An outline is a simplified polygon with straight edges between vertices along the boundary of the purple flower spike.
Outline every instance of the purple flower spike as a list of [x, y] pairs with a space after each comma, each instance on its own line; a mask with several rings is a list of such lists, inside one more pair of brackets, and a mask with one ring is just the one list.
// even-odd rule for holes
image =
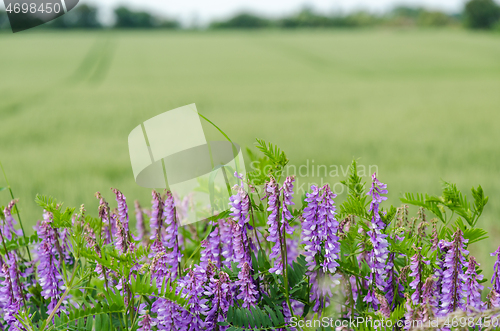
[[154, 241], [157, 237], [161, 238], [161, 232], [163, 212], [163, 205], [161, 197], [159, 193], [154, 190], [152, 192], [152, 203], [150, 221], [151, 236], [150, 239]]
[[369, 211], [373, 212], [373, 218], [372, 223], [374, 223], [378, 229], [382, 230], [385, 228], [385, 224], [382, 221], [379, 214], [379, 206], [382, 201], [387, 200], [387, 197], [381, 196], [381, 194], [386, 194], [388, 193], [387, 189], [387, 185], [380, 182], [377, 178], [375, 172], [372, 176], [372, 184], [371, 188], [367, 194], [372, 197], [372, 201], [370, 205]]
[[207, 313], [205, 321], [206, 325], [206, 330], [209, 331], [216, 330], [217, 326], [219, 330], [227, 330], [228, 326], [218, 326], [217, 323], [225, 321], [228, 309], [232, 305], [233, 301], [229, 276], [225, 272], [221, 272], [218, 279], [212, 277], [209, 282], [204, 293], [204, 294], [210, 298], [212, 305]]
[[469, 252], [465, 249], [465, 245], [468, 241], [463, 238], [463, 232], [458, 228], [453, 237], [453, 242], [443, 242], [443, 245], [448, 248], [445, 258], [443, 267], [445, 268], [443, 275], [441, 287], [442, 287], [441, 307], [444, 314], [455, 311], [457, 309], [465, 310], [466, 277], [462, 268], [466, 263], [465, 257]]
[[484, 288], [479, 282], [483, 279], [483, 275], [477, 275], [476, 268], [479, 264], [475, 261], [474, 257], [471, 256], [468, 263], [467, 268], [465, 275], [467, 280], [466, 281], [466, 306], [469, 311], [478, 310], [483, 309], [484, 305], [481, 299], [481, 293]]
[[200, 331], [205, 330], [205, 324], [200, 315], [204, 315], [207, 308], [206, 304], [207, 300], [202, 298], [204, 291], [203, 285], [206, 280], [206, 275], [204, 271], [199, 267], [194, 268], [189, 270], [188, 274], [185, 277], [182, 282], [183, 287], [185, 296], [189, 297], [188, 306], [189, 306], [189, 310], [192, 314], [190, 322], [190, 331]]
[[158, 238], [151, 244], [151, 249], [154, 256], [150, 266], [152, 278], [156, 278], [158, 288], [161, 288], [163, 281], [166, 277], [167, 281], [170, 277], [172, 267], [169, 263], [168, 254], [165, 248]]
[[233, 219], [236, 222], [242, 227], [250, 221], [249, 213], [250, 201], [248, 194], [244, 191], [242, 187], [237, 187], [238, 191], [237, 194], [233, 195], [229, 198], [230, 202], [229, 202], [231, 214], [230, 215]]
[[429, 265], [430, 262], [423, 257], [421, 253], [421, 248], [414, 248], [417, 253], [410, 258], [410, 269], [411, 271], [410, 276], [415, 278], [410, 284], [410, 287], [415, 290], [411, 296], [412, 302], [415, 305], [422, 303], [423, 297], [423, 291], [424, 279], [422, 278], [423, 274], [424, 265]]
[[202, 241], [200, 245], [204, 248], [201, 252], [200, 262], [200, 266], [205, 269], [207, 268], [210, 261], [214, 263], [219, 269], [221, 266], [221, 247], [220, 249], [221, 243], [219, 233], [219, 229], [217, 226], [210, 234], [207, 239]]
[[63, 285], [62, 278], [56, 266], [59, 264], [56, 256], [57, 252], [56, 245], [56, 232], [51, 226], [52, 220], [52, 216], [49, 212], [44, 212], [44, 219], [38, 228], [38, 233], [42, 240], [38, 247], [38, 256], [40, 263], [38, 268], [39, 272], [39, 282], [42, 289], [41, 295], [47, 300], [51, 301], [48, 307], [49, 314], [54, 309], [61, 295], [61, 288]]
[[12, 240], [14, 236], [22, 236], [22, 230], [15, 230], [14, 226], [16, 222], [12, 215], [12, 210], [14, 206], [17, 202], [17, 200], [12, 200], [7, 206], [4, 210], [4, 214], [5, 218], [3, 226], [0, 227], [1, 232], [5, 239], [10, 240]]
[[2, 315], [3, 320], [0, 324], [0, 328], [5, 321], [8, 327], [10, 326], [14, 326], [16, 330], [23, 330], [22, 326], [17, 320], [15, 316], [18, 314], [21, 307], [21, 301], [15, 298], [15, 294], [13, 289], [16, 285], [14, 284], [15, 280], [10, 276], [9, 267], [7, 264], [3, 264], [2, 268], [0, 270], [0, 277], [4, 279], [0, 283], [0, 304]]
[[496, 308], [500, 307], [500, 294], [493, 289], [492, 289], [489, 294], [487, 298], [487, 308], [490, 309]]
[[100, 200], [99, 203], [98, 212], [103, 224], [103, 228], [101, 230], [102, 238], [104, 238], [104, 244], [108, 244], [112, 243], [114, 234], [113, 231], [109, 211], [109, 206], [105, 199], [102, 196], [100, 192], [96, 192], [95, 196]]
[[112, 189], [116, 196], [116, 200], [118, 204], [118, 218], [123, 225], [123, 226], [127, 233], [128, 233], [129, 229], [129, 222], [128, 207], [126, 201], [126, 197], [117, 189]]
[[[388, 259], [388, 265], [392, 266], [388, 271], [387, 281], [387, 285], [385, 291], [386, 295], [385, 296], [389, 304], [394, 307], [393, 303], [397, 297], [404, 298], [404, 288], [400, 280], [397, 270], [394, 266], [395, 253], [390, 252]], [[395, 299], [395, 291], [397, 296]]]
[[271, 250], [270, 259], [275, 259], [274, 266], [268, 271], [271, 273], [281, 274], [283, 272], [282, 253], [282, 241], [278, 216], [280, 207], [279, 194], [279, 189], [275, 179], [271, 177], [270, 181], [266, 185], [266, 194], [268, 201], [268, 206], [267, 211], [270, 212], [267, 223], [269, 227], [269, 236], [267, 237], [267, 241], [274, 243]]
[[117, 230], [116, 247], [122, 254], [126, 253], [129, 247], [130, 243], [128, 237], [128, 230], [118, 217], [113, 214], [112, 217], [115, 221]]
[[379, 182], [374, 172], [372, 179], [372, 186], [368, 194], [372, 197], [372, 199], [369, 210], [372, 212], [372, 219], [371, 228], [367, 233], [370, 239], [373, 248], [368, 254], [366, 258], [368, 264], [371, 270], [371, 275], [367, 285], [370, 287], [370, 292], [372, 295], [365, 297], [364, 301], [372, 304], [373, 309], [377, 309], [377, 305], [374, 298], [375, 287], [382, 291], [386, 289], [388, 285], [387, 280], [387, 274], [393, 267], [391, 260], [389, 260], [389, 244], [387, 240], [387, 235], [381, 232], [385, 229], [385, 225], [381, 219], [379, 212], [379, 204], [388, 198], [379, 195], [388, 193], [386, 189], [387, 185]]
[[180, 321], [181, 312], [182, 308], [176, 304], [164, 298], [160, 298], [154, 302], [152, 306], [152, 312], [157, 314], [157, 317], [153, 319], [153, 320], [156, 325], [158, 330], [167, 331], [174, 331], [181, 330], [182, 321]]
[[306, 198], [305, 200], [308, 204], [303, 213], [304, 220], [302, 223], [302, 235], [303, 243], [305, 246], [305, 258], [309, 270], [312, 271], [316, 265], [315, 258], [321, 251], [321, 238], [322, 240], [321, 221], [319, 215], [320, 190], [316, 185], [311, 187], [312, 193], [306, 193]]
[[155, 324], [149, 314], [148, 315], [147, 313], [143, 315], [142, 314], [141, 319], [138, 323], [138, 325], [141, 327], [137, 330], [140, 331], [150, 331], [154, 330], [152, 328]]
[[241, 227], [238, 223], [232, 222], [232, 233], [233, 259], [240, 269], [243, 268], [243, 264], [247, 262], [250, 264], [251, 260], [248, 247], [248, 242], [244, 239], [246, 239], [246, 231], [244, 227]]
[[423, 305], [422, 314], [422, 321], [427, 322], [433, 319], [436, 315], [436, 307], [438, 307], [438, 302], [435, 293], [436, 289], [435, 284], [435, 280], [433, 276], [429, 276], [425, 282], [422, 288], [422, 301]]
[[224, 266], [231, 268], [231, 261], [235, 261], [234, 256], [233, 234], [232, 229], [232, 223], [233, 223], [231, 219], [219, 219], [219, 225], [220, 239], [222, 246], [222, 257], [224, 258], [223, 262]]
[[283, 193], [283, 204], [281, 222], [282, 223], [281, 228], [282, 233], [284, 231], [290, 235], [293, 235], [294, 229], [289, 225], [288, 221], [290, 221], [293, 217], [288, 207], [289, 206], [294, 205], [293, 200], [292, 202], [293, 196], [293, 187], [294, 187], [293, 183], [295, 180], [295, 176], [288, 176], [285, 180], [281, 189], [280, 189]]
[[334, 198], [337, 196], [331, 191], [329, 186], [325, 185], [322, 189], [323, 190], [322, 203], [319, 211], [320, 215], [324, 215], [322, 220], [323, 224], [323, 230], [325, 255], [325, 259], [321, 265], [324, 273], [330, 272], [331, 274], [335, 273], [336, 269], [339, 265], [336, 261], [340, 252], [340, 246], [339, 239], [337, 236], [339, 224], [336, 218], [336, 208], [334, 205]]
[[165, 225], [166, 229], [165, 234], [163, 239], [166, 247], [172, 249], [177, 245], [178, 227], [178, 221], [176, 215], [175, 201], [173, 196], [171, 192], [167, 190], [163, 207], [163, 217], [165, 221]]
[[494, 290], [495, 288], [496, 293], [500, 293], [500, 246], [495, 252], [490, 254], [492, 256], [497, 256], [497, 259], [494, 264], [494, 271], [493, 276], [491, 282], [493, 285]]
[[171, 192], [167, 191], [164, 204], [163, 211], [163, 216], [165, 220], [166, 231], [163, 240], [166, 247], [171, 250], [168, 255], [169, 259], [169, 263], [172, 267], [173, 277], [176, 277], [178, 268], [182, 258], [182, 253], [180, 252], [179, 245], [178, 220], [176, 213], [175, 204], [173, 196]]
[[239, 288], [239, 293], [236, 298], [243, 301], [242, 308], [250, 308], [256, 305], [258, 293], [251, 274], [251, 268], [248, 263], [249, 262], [244, 262], [244, 263], [238, 275], [238, 281], [236, 281], [236, 284]]

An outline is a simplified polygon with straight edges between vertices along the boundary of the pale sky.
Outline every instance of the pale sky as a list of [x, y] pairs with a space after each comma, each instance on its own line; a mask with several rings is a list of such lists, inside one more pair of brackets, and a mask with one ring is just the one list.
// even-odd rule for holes
[[204, 24], [215, 19], [226, 18], [238, 12], [245, 11], [250, 11], [269, 16], [278, 16], [295, 12], [307, 5], [321, 12], [344, 11], [350, 11], [358, 9], [365, 9], [380, 12], [388, 9], [397, 4], [419, 5], [451, 12], [457, 12], [461, 10], [466, 0], [80, 0], [80, 3], [91, 3], [100, 5], [108, 15], [114, 7], [120, 4], [125, 4], [138, 9], [147, 9], [179, 20], [185, 24], [190, 24], [194, 21]]
[[[377, 12], [382, 12], [398, 4], [419, 5], [451, 12], [460, 12], [466, 0], [80, 0], [80, 3], [87, 3], [100, 6], [103, 10], [103, 18], [107, 20], [111, 15], [112, 8], [120, 4], [125, 4], [138, 9], [143, 9], [155, 12], [160, 15], [175, 18], [188, 25], [195, 21], [202, 25], [215, 19], [225, 18], [242, 11], [250, 11], [269, 16], [278, 16], [295, 12], [306, 6], [312, 7], [318, 11], [326, 13], [334, 11], [350, 11], [358, 9], [364, 9]], [[1, 1], [0, 8], [4, 6]]]

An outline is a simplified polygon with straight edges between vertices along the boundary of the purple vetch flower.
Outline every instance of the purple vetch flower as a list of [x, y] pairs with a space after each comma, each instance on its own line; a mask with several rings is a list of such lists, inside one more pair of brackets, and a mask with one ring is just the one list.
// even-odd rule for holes
[[323, 272], [328, 272], [334, 273], [338, 265], [337, 261], [340, 250], [340, 245], [337, 235], [339, 224], [335, 217], [336, 213], [333, 199], [337, 196], [332, 193], [328, 185], [323, 186], [321, 189], [313, 185], [311, 188], [312, 192], [306, 194], [305, 200], [308, 204], [303, 213], [304, 220], [302, 224], [302, 244], [305, 244], [305, 254], [308, 268], [311, 272], [316, 265], [316, 255], [321, 254], [323, 246], [325, 253], [324, 260], [321, 265], [323, 268]]
[[169, 331], [186, 330], [179, 325], [180, 321], [181, 312], [182, 308], [169, 300], [163, 298], [159, 298], [153, 302], [152, 308], [152, 312], [158, 315], [153, 320], [158, 330]]
[[116, 240], [116, 248], [123, 254], [127, 252], [130, 244], [128, 236], [128, 231], [124, 224], [122, 223], [120, 219], [113, 214], [112, 217], [115, 220], [116, 224], [117, 231]]
[[175, 204], [174, 199], [171, 192], [167, 190], [163, 210], [163, 216], [165, 220], [165, 225], [166, 227], [165, 234], [163, 237], [164, 244], [167, 248], [171, 250], [168, 254], [169, 263], [172, 267], [173, 278], [177, 277], [177, 271], [179, 267], [182, 257], [179, 246], [178, 219], [176, 213]]
[[242, 227], [250, 221], [249, 213], [250, 201], [248, 194], [244, 191], [242, 187], [238, 186], [234, 186], [237, 188], [237, 193], [229, 198], [230, 202], [229, 202], [231, 214], [230, 215], [233, 219], [236, 222]]
[[219, 224], [218, 222], [220, 236], [220, 240], [222, 245], [222, 249], [223, 265], [229, 268], [231, 267], [231, 262], [234, 261], [234, 247], [233, 242], [232, 223], [232, 219], [219, 219]]
[[112, 243], [113, 239], [114, 233], [113, 225], [111, 221], [110, 214], [109, 206], [105, 199], [102, 196], [100, 192], [96, 192], [95, 197], [100, 200], [98, 209], [99, 217], [102, 221], [103, 227], [101, 230], [101, 235], [104, 240], [104, 244], [108, 244]]
[[387, 185], [380, 182], [377, 178], [375, 172], [372, 176], [372, 185], [367, 195], [370, 195], [372, 197], [372, 201], [370, 205], [369, 211], [373, 212], [373, 217], [372, 222], [378, 229], [383, 230], [386, 226], [381, 219], [379, 213], [379, 206], [382, 201], [387, 200], [387, 197], [381, 196], [381, 194], [386, 194], [388, 193], [387, 189]]
[[442, 292], [441, 303], [442, 313], [447, 313], [455, 311], [457, 309], [465, 310], [466, 277], [462, 268], [466, 262], [465, 257], [469, 252], [465, 249], [465, 245], [468, 241], [463, 238], [463, 232], [458, 228], [453, 237], [453, 242], [444, 242], [443, 244], [448, 247], [444, 262], [444, 267], [447, 269], [443, 271], [442, 288]]
[[246, 235], [246, 229], [235, 222], [231, 222], [232, 231], [232, 235], [233, 257], [233, 261], [239, 266], [237, 267], [241, 269], [246, 262], [251, 263], [251, 259], [248, 246], [247, 247], [248, 242], [245, 241]]
[[60, 297], [63, 284], [61, 275], [56, 266], [59, 264], [56, 256], [57, 252], [56, 246], [57, 238], [56, 230], [51, 227], [52, 220], [52, 216], [49, 212], [44, 212], [44, 219], [38, 227], [38, 232], [39, 236], [42, 240], [37, 249], [40, 263], [38, 268], [39, 274], [39, 282], [42, 289], [41, 295], [47, 300], [51, 300], [48, 309], [49, 315], [55, 307]]
[[493, 276], [491, 282], [493, 285], [494, 290], [495, 288], [496, 293], [500, 293], [500, 246], [495, 252], [490, 254], [492, 256], [496, 256], [497, 258], [494, 264], [494, 266], [493, 271], [494, 269]]
[[167, 248], [171, 249], [177, 246], [178, 226], [178, 222], [176, 212], [175, 201], [173, 196], [171, 192], [167, 190], [163, 207], [163, 217], [165, 221], [165, 225], [166, 229], [165, 234], [163, 240], [164, 244]]
[[17, 200], [12, 200], [7, 206], [4, 210], [4, 214], [5, 218], [3, 223], [5, 223], [0, 226], [0, 232], [1, 230], [2, 234], [6, 240], [12, 240], [14, 236], [22, 236], [22, 230], [17, 230], [13, 227], [16, 223], [16, 222], [12, 215], [12, 210], [14, 206], [17, 202]]
[[431, 263], [423, 257], [421, 253], [421, 248], [414, 247], [416, 253], [410, 259], [410, 268], [411, 272], [409, 276], [414, 277], [414, 280], [409, 284], [411, 288], [415, 290], [411, 296], [412, 301], [414, 305], [418, 305], [418, 304], [422, 303], [423, 295], [422, 297], [423, 291], [423, 283], [424, 285], [423, 273], [424, 265], [428, 265]]
[[467, 265], [467, 269], [465, 274], [466, 278], [466, 295], [466, 306], [469, 311], [477, 310], [481, 310], [484, 306], [481, 300], [481, 293], [484, 288], [485, 287], [478, 282], [483, 279], [483, 275], [478, 275], [476, 271], [476, 267], [480, 264], [476, 262], [474, 257], [471, 256]]
[[385, 296], [378, 294], [376, 294], [377, 300], [378, 300], [380, 304], [380, 308], [379, 311], [382, 316], [386, 318], [390, 318], [391, 312], [390, 304], [388, 302]]
[[271, 273], [281, 274], [283, 272], [282, 255], [283, 248], [282, 247], [282, 240], [280, 230], [279, 221], [278, 217], [280, 208], [279, 193], [279, 188], [277, 183], [273, 177], [271, 177], [270, 181], [266, 183], [266, 195], [268, 202], [268, 206], [267, 211], [270, 212], [267, 223], [269, 227], [269, 236], [267, 237], [267, 241], [274, 243], [271, 250], [271, 254], [269, 256], [270, 259], [275, 259], [274, 266], [268, 271]]
[[208, 265], [210, 260], [215, 264], [217, 268], [221, 268], [221, 242], [219, 234], [219, 229], [220, 228], [216, 227], [210, 234], [207, 239], [202, 241], [200, 245], [204, 248], [201, 252], [200, 261], [200, 266], [205, 269]]
[[493, 289], [492, 288], [489, 294], [488, 293], [487, 302], [487, 308], [490, 309], [496, 308], [500, 307], [500, 294]]
[[422, 321], [425, 323], [431, 320], [436, 316], [436, 312], [438, 305], [438, 301], [435, 295], [436, 290], [434, 277], [431, 274], [426, 280], [422, 288]]
[[441, 299], [443, 295], [443, 284], [444, 272], [446, 271], [445, 258], [449, 248], [445, 243], [445, 241], [440, 241], [438, 244], [438, 254], [437, 258], [436, 263], [437, 268], [435, 268], [434, 276], [436, 280], [435, 286], [436, 288], [436, 295], [439, 306], [441, 303]]
[[325, 253], [323, 262], [321, 265], [325, 273], [328, 271], [333, 274], [339, 265], [336, 260], [338, 259], [340, 251], [340, 246], [339, 239], [337, 236], [339, 223], [336, 219], [336, 209], [334, 205], [334, 198], [337, 196], [331, 191], [329, 186], [325, 185], [322, 189], [323, 190], [322, 201], [319, 211], [323, 225], [324, 247]]
[[157, 287], [160, 289], [165, 278], [167, 280], [171, 279], [172, 268], [176, 272], [175, 268], [171, 265], [169, 260], [167, 251], [158, 237], [151, 246], [152, 255], [154, 256], [152, 261], [150, 267], [152, 278], [156, 278], [157, 283]]
[[8, 267], [9, 278], [11, 283], [11, 287], [13, 294], [13, 299], [20, 302], [23, 300], [24, 292], [23, 285], [20, 281], [20, 273], [18, 268], [18, 264], [16, 256], [12, 251], [7, 255], [7, 259], [3, 265], [7, 265]]
[[434, 219], [432, 221], [431, 219], [432, 227], [432, 231], [431, 238], [430, 240], [432, 245], [431, 248], [432, 250], [436, 250], [438, 247], [439, 240], [437, 226], [437, 221], [438, 220]]
[[406, 294], [405, 292], [405, 312], [404, 316], [405, 320], [404, 327], [405, 330], [409, 330], [412, 324], [415, 319], [415, 312], [414, 308], [412, 304], [412, 300], [407, 292]]
[[145, 310], [145, 304], [141, 304], [139, 308], [139, 320], [138, 325], [141, 327], [137, 330], [140, 331], [152, 331], [156, 323], [154, 323], [153, 319], [149, 316], [149, 311]]
[[302, 223], [302, 242], [305, 246], [305, 253], [304, 253], [308, 268], [310, 272], [316, 267], [316, 255], [321, 254], [321, 242], [322, 236], [321, 225], [321, 221], [319, 218], [319, 211], [320, 191], [317, 186], [311, 186], [312, 192], [310, 193], [306, 193], [306, 197], [305, 202], [308, 203], [306, 208], [304, 209], [303, 214], [304, 219]]
[[14, 316], [18, 314], [21, 307], [21, 300], [16, 298], [15, 292], [12, 287], [16, 287], [15, 281], [11, 276], [9, 270], [9, 266], [4, 263], [0, 271], [0, 277], [4, 279], [0, 283], [0, 306], [3, 319], [2, 323], [0, 323], [0, 328], [5, 321], [8, 327], [14, 326], [16, 330], [23, 330], [21, 325]]
[[161, 237], [162, 220], [163, 214], [163, 205], [161, 197], [159, 193], [154, 190], [152, 192], [152, 203], [150, 221], [151, 236], [150, 239], [154, 241], [157, 237]]
[[204, 294], [209, 297], [209, 302], [211, 302], [211, 308], [207, 311], [205, 322], [207, 331], [211, 331], [217, 328], [222, 331], [227, 330], [228, 326], [217, 326], [217, 323], [225, 321], [228, 309], [232, 305], [233, 301], [229, 276], [224, 272], [220, 272], [219, 278], [211, 278], [205, 290]]
[[126, 202], [126, 198], [120, 190], [111, 188], [113, 189], [110, 189], [115, 193], [118, 206], [118, 218], [123, 225], [123, 226], [128, 234], [129, 228], [129, 222], [128, 207]]
[[[398, 297], [400, 298], [404, 298], [404, 287], [400, 281], [397, 269], [394, 266], [395, 253], [390, 252], [388, 259], [389, 263], [388, 264], [392, 266], [387, 272], [387, 285], [385, 289], [385, 296], [390, 306], [394, 308]], [[395, 296], [396, 292], [398, 294]]]
[[239, 289], [239, 293], [236, 298], [243, 301], [242, 308], [250, 308], [256, 305], [258, 294], [258, 292], [254, 283], [251, 273], [251, 268], [248, 262], [244, 262], [244, 263], [238, 275], [238, 279], [235, 283]]
[[294, 187], [293, 183], [295, 180], [295, 176], [288, 176], [285, 180], [281, 189], [283, 196], [283, 203], [281, 221], [281, 231], [282, 233], [286, 232], [290, 235], [292, 235], [295, 229], [289, 225], [288, 221], [294, 218], [293, 217], [290, 211], [288, 206], [294, 205], [293, 200], [292, 202], [293, 196], [293, 187]]
[[375, 292], [375, 287], [382, 291], [384, 291], [387, 287], [387, 271], [393, 267], [390, 260], [388, 260], [389, 254], [387, 235], [381, 232], [385, 229], [385, 224], [381, 219], [379, 212], [379, 204], [388, 198], [381, 196], [381, 194], [387, 194], [386, 184], [381, 183], [376, 177], [375, 172], [372, 176], [372, 187], [368, 193], [372, 198], [369, 210], [372, 212], [372, 219], [371, 228], [367, 233], [372, 245], [372, 249], [367, 255], [366, 260], [371, 270], [371, 275], [367, 284], [370, 288], [369, 295], [365, 297], [363, 301], [371, 303], [374, 309], [377, 309], [377, 298], [374, 296]]
[[196, 265], [195, 267], [190, 269], [188, 273], [184, 278], [181, 283], [184, 292], [184, 296], [189, 298], [188, 304], [189, 310], [192, 315], [190, 316], [189, 331], [200, 331], [204, 330], [205, 324], [201, 316], [205, 314], [207, 308], [206, 304], [207, 300], [203, 298], [204, 288], [204, 284], [206, 280], [206, 275], [203, 269]]
[[140, 202], [136, 200], [134, 204], [135, 206], [136, 226], [136, 230], [138, 234], [138, 236], [133, 236], [135, 241], [136, 240], [141, 241], [144, 243], [142, 244], [147, 244], [148, 240], [148, 234], [144, 220], [144, 212], [139, 203]]

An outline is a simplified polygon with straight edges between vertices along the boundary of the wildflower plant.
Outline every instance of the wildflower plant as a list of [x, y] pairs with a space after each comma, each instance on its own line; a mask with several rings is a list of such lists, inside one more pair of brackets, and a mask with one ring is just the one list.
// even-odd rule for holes
[[[482, 318], [500, 313], [500, 249], [495, 252], [497, 258], [490, 290], [484, 287], [485, 280], [474, 257], [469, 252], [469, 246], [487, 238], [487, 233], [477, 225], [487, 200], [480, 186], [472, 191], [472, 203], [452, 184], [445, 182], [442, 196], [405, 194], [400, 208], [384, 205], [390, 189], [376, 173], [367, 185], [358, 174], [356, 162], [352, 162], [347, 179], [341, 183], [347, 188], [347, 196], [340, 201], [329, 185], [312, 185], [304, 197], [299, 197], [294, 191], [295, 178], [282, 176], [289, 159], [278, 147], [258, 139], [258, 149], [265, 155], [259, 158], [252, 151], [248, 154], [263, 167], [244, 178], [235, 173], [238, 183], [231, 191], [228, 210], [203, 222], [181, 226], [180, 200], [169, 191], [153, 192], [151, 207], [135, 202], [134, 213], [129, 213], [129, 202], [121, 191], [114, 189], [106, 194], [96, 193], [100, 207], [94, 211], [65, 207], [52, 198], [37, 196], [36, 201], [41, 208], [42, 220], [38, 222], [34, 236], [28, 237], [17, 226], [14, 216], [19, 216], [14, 199], [3, 208], [0, 219], [0, 328], [4, 330], [195, 330], [316, 330], [314, 322], [325, 317], [340, 320], [359, 318], [404, 324], [396, 329], [410, 329], [409, 321], [425, 321], [463, 314]], [[418, 207], [417, 216], [409, 221], [409, 205]]]

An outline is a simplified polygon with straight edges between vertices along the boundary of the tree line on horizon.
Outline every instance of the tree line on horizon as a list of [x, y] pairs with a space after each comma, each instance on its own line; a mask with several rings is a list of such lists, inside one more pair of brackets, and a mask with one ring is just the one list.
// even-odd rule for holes
[[[451, 14], [435, 10], [429, 10], [423, 7], [397, 6], [387, 13], [381, 14], [375, 14], [364, 10], [346, 14], [320, 14], [309, 8], [305, 8], [295, 14], [274, 19], [247, 12], [240, 13], [228, 19], [210, 23], [207, 29], [259, 29], [266, 28], [285, 29], [308, 28], [340, 28], [373, 27], [379, 26], [396, 27], [412, 26], [423, 27], [464, 26], [474, 29], [491, 29], [500, 30], [500, 6], [493, 0], [469, 0], [461, 13]], [[68, 13], [44, 25], [45, 28], [64, 29], [100, 29], [105, 28], [128, 29], [184, 29], [178, 20], [158, 16], [146, 11], [134, 10], [125, 6], [120, 6], [114, 9], [114, 21], [113, 25], [107, 25], [100, 21], [98, 7], [85, 4], [81, 4]], [[8, 28], [9, 24], [5, 10], [0, 12], [0, 28]]]

